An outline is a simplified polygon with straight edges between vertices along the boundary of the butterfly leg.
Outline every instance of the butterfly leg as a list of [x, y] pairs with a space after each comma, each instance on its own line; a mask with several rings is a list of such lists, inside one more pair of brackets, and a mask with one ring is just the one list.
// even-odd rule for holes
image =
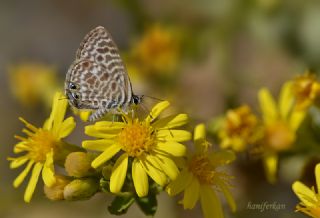
[[102, 102], [99, 108], [92, 114], [90, 115], [89, 120], [90, 121], [95, 121], [101, 118], [107, 113], [112, 112], [114, 115], [114, 111], [118, 104], [117, 102], [113, 101], [107, 101], [103, 103]]
[[89, 116], [89, 120], [90, 122], [95, 121], [101, 118], [107, 113], [108, 113], [110, 109], [106, 108], [101, 108], [97, 110]]
[[119, 119], [119, 115], [116, 113], [112, 113], [112, 125], [114, 122], [118, 122], [119, 121], [118, 117]]

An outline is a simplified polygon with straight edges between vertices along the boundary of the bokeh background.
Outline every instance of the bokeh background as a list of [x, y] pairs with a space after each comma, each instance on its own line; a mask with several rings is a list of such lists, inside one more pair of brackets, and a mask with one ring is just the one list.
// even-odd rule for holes
[[[41, 125], [50, 112], [51, 97], [54, 90], [63, 88], [64, 77], [68, 68], [73, 61], [78, 47], [85, 34], [98, 25], [106, 27], [112, 35], [126, 64], [136, 93], [170, 100], [176, 111], [187, 113], [191, 116], [191, 124], [202, 122], [209, 124], [214, 118], [222, 115], [227, 109], [247, 103], [257, 110], [257, 90], [265, 86], [277, 94], [283, 82], [309, 69], [317, 73], [320, 67], [320, 2], [316, 0], [239, 0], [121, 0], [117, 1], [99, 0], [30, 0], [26, 1], [10, 0], [0, 0], [0, 136], [1, 141], [0, 154], [0, 217], [46, 218], [89, 217], [114, 217], [107, 212], [107, 207], [111, 200], [110, 196], [101, 194], [88, 201], [78, 202], [51, 202], [45, 198], [40, 184], [31, 203], [26, 205], [23, 201], [24, 184], [18, 189], [12, 188], [12, 182], [20, 170], [10, 170], [7, 157], [12, 155], [12, 147], [17, 141], [12, 137], [21, 132], [22, 124], [17, 120], [20, 115], [37, 126]], [[231, 170], [235, 177], [232, 183], [234, 187], [232, 191], [238, 204], [238, 212], [232, 215], [225, 206], [226, 217], [272, 217], [291, 218], [304, 216], [293, 211], [298, 200], [291, 190], [291, 183], [299, 177], [306, 159], [305, 157], [288, 158], [281, 168], [279, 182], [275, 185], [268, 184], [263, 176], [261, 161], [252, 159], [244, 154], [239, 159]], [[164, 193], [158, 197], [159, 207], [155, 217], [177, 218], [184, 217], [202, 217], [199, 205], [193, 211], [184, 211], [176, 204], [179, 198], [171, 199]], [[263, 212], [247, 209], [248, 202], [261, 203], [265, 202], [285, 204], [285, 209], [277, 211], [269, 210]], [[83, 125], [80, 120], [76, 130], [68, 140], [79, 144], [83, 138]], [[144, 217], [143, 213], [134, 205], [124, 217]]]

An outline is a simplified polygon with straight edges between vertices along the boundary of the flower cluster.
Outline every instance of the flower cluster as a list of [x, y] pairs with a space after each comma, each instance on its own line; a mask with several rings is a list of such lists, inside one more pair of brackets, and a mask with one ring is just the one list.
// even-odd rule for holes
[[54, 185], [56, 181], [54, 166], [54, 162], [57, 161], [62, 160], [67, 153], [75, 149], [73, 146], [68, 144], [62, 140], [72, 132], [76, 125], [73, 117], [71, 117], [64, 119], [68, 103], [66, 99], [62, 99], [64, 96], [59, 92], [55, 94], [53, 101], [52, 111], [48, 119], [44, 123], [43, 127], [38, 128], [28, 122], [22, 118], [18, 118], [27, 126], [22, 130], [28, 137], [16, 136], [14, 137], [21, 141], [14, 146], [14, 153], [22, 155], [21, 156], [8, 158], [10, 162], [10, 168], [17, 168], [25, 164], [27, 164], [25, 168], [14, 181], [14, 186], [18, 188], [32, 169], [31, 177], [28, 184], [25, 192], [24, 199], [26, 202], [30, 202], [41, 172], [42, 174], [42, 178], [46, 186], [50, 187]]
[[261, 88], [258, 93], [258, 100], [260, 105], [261, 117], [254, 114], [249, 106], [245, 105], [239, 107], [228, 111], [223, 120], [219, 122], [216, 132], [219, 139], [221, 148], [230, 148], [236, 152], [240, 152], [248, 150], [252, 153], [260, 156], [263, 162], [267, 179], [271, 183], [276, 182], [279, 157], [280, 154], [290, 151], [294, 146], [297, 139], [297, 132], [299, 128], [306, 116], [309, 108], [316, 101], [320, 94], [319, 89], [320, 84], [316, 79], [314, 75], [308, 72], [284, 83], [280, 91], [278, 100], [275, 99], [267, 88]]
[[[189, 151], [184, 143], [192, 139], [192, 133], [182, 128], [188, 121], [188, 114], [183, 114], [160, 116], [169, 106], [169, 101], [163, 101], [155, 105], [150, 112], [144, 119], [138, 118], [134, 112], [120, 115], [121, 121], [98, 121], [85, 127], [85, 134], [95, 138], [82, 141], [82, 148], [69, 144], [64, 140], [73, 130], [76, 124], [73, 117], [65, 118], [68, 103], [64, 95], [59, 92], [54, 95], [52, 111], [42, 128], [37, 128], [20, 117], [20, 120], [27, 126], [23, 131], [27, 137], [15, 136], [22, 141], [15, 145], [14, 153], [21, 156], [9, 158], [11, 168], [17, 168], [26, 163], [26, 167], [14, 182], [14, 186], [18, 188], [32, 168], [31, 177], [26, 189], [24, 200], [30, 202], [41, 172], [44, 183], [44, 192], [49, 200], [79, 200], [88, 199], [98, 192], [114, 193], [115, 198], [108, 210], [114, 214], [123, 214], [133, 202], [138, 203], [140, 207], [148, 216], [155, 213], [156, 201], [151, 200], [162, 190], [166, 190], [170, 196], [184, 191], [185, 195], [183, 203], [185, 209], [193, 208], [199, 198], [202, 206], [204, 217], [223, 217], [222, 207], [216, 192], [218, 190], [224, 193], [233, 212], [236, 206], [230, 191], [230, 181], [232, 177], [219, 167], [236, 159], [234, 153], [230, 151], [213, 151], [205, 136], [205, 128], [203, 124], [199, 125], [195, 128], [194, 139], [195, 152]], [[55, 169], [57, 165], [64, 167], [66, 175], [56, 173]], [[214, 208], [210, 207], [212, 201]]]
[[[104, 119], [85, 126], [84, 133], [91, 138], [82, 141], [82, 146], [71, 145], [65, 138], [72, 133], [76, 125], [74, 117], [65, 118], [68, 106], [67, 98], [60, 91], [54, 95], [51, 114], [41, 127], [36, 127], [20, 117], [25, 126], [22, 131], [27, 136], [14, 136], [20, 141], [14, 147], [15, 156], [8, 158], [11, 168], [26, 166], [13, 182], [14, 187], [20, 186], [27, 176], [31, 174], [24, 196], [25, 202], [30, 202], [41, 174], [44, 185], [44, 193], [49, 200], [67, 200], [71, 201], [88, 199], [99, 192], [113, 194], [115, 197], [109, 208], [110, 213], [119, 215], [126, 212], [135, 201], [146, 215], [153, 215], [156, 211], [156, 195], [163, 191], [167, 192], [170, 197], [183, 193], [181, 203], [184, 209], [193, 209], [199, 200], [204, 218], [224, 218], [223, 204], [219, 196], [224, 196], [232, 212], [236, 211], [236, 201], [233, 197], [232, 192], [234, 177], [227, 169], [229, 164], [236, 160], [237, 154], [247, 151], [261, 158], [267, 179], [271, 183], [276, 182], [279, 163], [282, 154], [292, 151], [299, 138], [298, 131], [308, 114], [308, 109], [314, 105], [320, 94], [320, 84], [312, 74], [307, 73], [283, 84], [277, 101], [266, 87], [258, 91], [258, 99], [261, 114], [257, 115], [247, 104], [237, 108], [228, 110], [222, 119], [218, 119], [213, 132], [216, 133], [218, 148], [211, 144], [204, 124], [195, 125], [193, 134], [184, 127], [190, 119], [187, 114], [168, 115], [163, 112], [170, 106], [169, 101], [162, 101], [155, 105], [145, 117], [141, 118], [134, 108], [127, 114], [122, 112], [116, 121]], [[317, 189], [310, 188], [298, 181], [293, 183], [292, 188], [301, 201], [295, 209], [312, 217], [319, 217], [320, 205], [319, 191], [320, 183], [320, 164], [315, 169]], [[90, 112], [78, 111], [76, 112], [84, 121]], [[65, 175], [57, 172], [55, 168], [59, 166], [64, 168]]]
[[148, 28], [141, 38], [133, 45], [129, 55], [130, 59], [134, 64], [130, 67], [138, 66], [139, 72], [143, 73], [147, 76], [155, 76], [163, 74], [168, 74], [176, 71], [181, 53], [180, 43], [181, 40], [179, 36], [178, 31], [173, 28], [167, 27], [163, 25], [158, 24], [154, 24]]
[[292, 186], [292, 188], [294, 192], [298, 197], [301, 201], [296, 207], [297, 211], [300, 211], [311, 217], [316, 218], [320, 217], [320, 196], [319, 192], [320, 186], [320, 164], [317, 164], [315, 168], [316, 186], [316, 191], [314, 187], [311, 188], [311, 189], [299, 181], [294, 182]]

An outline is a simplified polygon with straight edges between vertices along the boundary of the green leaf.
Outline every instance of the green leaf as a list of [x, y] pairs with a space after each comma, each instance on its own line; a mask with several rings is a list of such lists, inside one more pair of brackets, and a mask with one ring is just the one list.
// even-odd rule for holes
[[129, 194], [131, 195], [116, 196], [113, 200], [111, 204], [111, 205], [108, 206], [108, 209], [111, 214], [117, 215], [121, 215], [126, 213], [130, 206], [134, 203], [135, 199], [134, 199], [133, 195]]
[[157, 203], [156, 194], [154, 193], [149, 193], [149, 195], [145, 197], [139, 198], [137, 195], [135, 199], [136, 201], [136, 202], [140, 208], [144, 213], [145, 215], [150, 216], [154, 216], [155, 212], [156, 214], [157, 207]]

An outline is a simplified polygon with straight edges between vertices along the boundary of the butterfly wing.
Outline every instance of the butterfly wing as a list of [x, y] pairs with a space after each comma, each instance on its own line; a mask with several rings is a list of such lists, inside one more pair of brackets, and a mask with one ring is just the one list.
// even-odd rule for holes
[[[121, 74], [114, 74], [110, 71], [106, 71], [103, 66], [92, 61], [84, 59], [75, 61], [73, 65], [70, 67], [66, 81], [66, 85], [67, 93], [76, 93], [79, 99], [74, 99], [74, 106], [80, 109], [88, 109], [113, 108], [121, 105], [121, 103], [126, 101], [126, 94], [124, 91], [123, 87], [125, 83], [125, 77]], [[68, 90], [68, 84], [75, 84], [77, 90], [73, 92]], [[71, 95], [71, 99], [73, 99], [72, 94]]]
[[104, 27], [98, 26], [87, 34], [81, 43], [76, 55], [76, 60], [69, 70], [67, 77], [68, 82], [74, 82], [79, 85], [81, 96], [81, 102], [78, 107], [91, 109], [108, 108], [112, 108], [127, 105], [131, 102], [132, 92], [131, 83], [124, 65], [121, 59], [117, 48], [111, 36]]
[[85, 59], [90, 60], [105, 67], [106, 71], [112, 74], [119, 74], [124, 77], [126, 84], [119, 84], [121, 88], [123, 88], [125, 92], [130, 94], [129, 101], [131, 98], [131, 94], [132, 90], [130, 80], [127, 73], [125, 66], [121, 58], [117, 47], [111, 36], [105, 28], [101, 26], [98, 26], [87, 34], [81, 43], [79, 48], [76, 54], [76, 59]]

